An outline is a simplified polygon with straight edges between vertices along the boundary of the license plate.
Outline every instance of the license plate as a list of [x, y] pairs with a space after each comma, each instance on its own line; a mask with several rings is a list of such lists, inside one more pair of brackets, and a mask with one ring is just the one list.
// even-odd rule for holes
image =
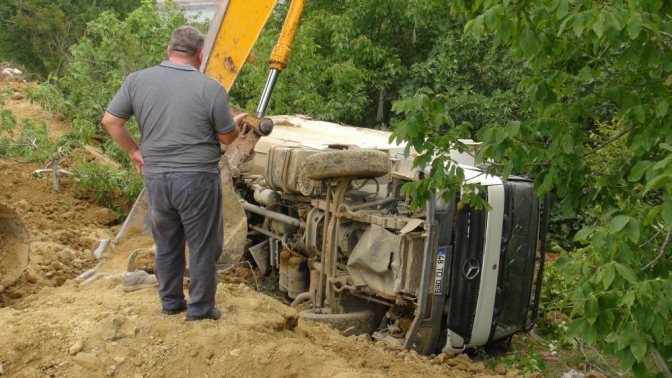
[[445, 248], [442, 248], [438, 250], [435, 273], [434, 290], [434, 295], [444, 295], [444, 282], [447, 278], [447, 274], [445, 271], [446, 260], [447, 256], [447, 252]]

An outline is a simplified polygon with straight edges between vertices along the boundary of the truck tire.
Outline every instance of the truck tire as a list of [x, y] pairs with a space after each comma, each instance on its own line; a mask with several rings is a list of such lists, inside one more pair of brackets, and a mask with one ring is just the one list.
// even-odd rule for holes
[[318, 153], [307, 157], [305, 161], [305, 172], [307, 177], [312, 180], [320, 180], [330, 178], [348, 177], [357, 178], [376, 178], [389, 174], [391, 170], [391, 161], [389, 155], [384, 152], [376, 150], [337, 150]]
[[328, 325], [337, 330], [343, 332], [347, 330], [347, 336], [365, 334], [371, 334], [375, 329], [376, 324], [374, 321], [375, 314], [372, 310], [354, 309], [345, 309], [346, 312], [341, 314], [317, 314], [313, 308], [299, 312], [299, 318], [305, 321], [310, 321]]

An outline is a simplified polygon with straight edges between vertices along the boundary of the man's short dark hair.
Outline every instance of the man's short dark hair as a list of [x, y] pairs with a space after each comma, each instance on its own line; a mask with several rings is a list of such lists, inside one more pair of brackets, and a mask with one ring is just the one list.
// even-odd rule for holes
[[173, 31], [170, 42], [170, 52], [179, 52], [191, 56], [197, 55], [198, 51], [203, 48], [204, 42], [203, 34], [195, 28], [190, 26], [181, 26]]

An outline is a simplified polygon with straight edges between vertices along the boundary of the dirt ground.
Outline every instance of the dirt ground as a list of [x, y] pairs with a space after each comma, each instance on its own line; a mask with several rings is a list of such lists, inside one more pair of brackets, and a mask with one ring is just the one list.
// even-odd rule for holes
[[[18, 213], [30, 234], [30, 260], [27, 268], [15, 285], [0, 288], [0, 376], [17, 377], [359, 377], [429, 377], [520, 376], [498, 365], [496, 372], [470, 360], [466, 355], [422, 356], [374, 342], [367, 336], [347, 337], [327, 327], [299, 320], [296, 311], [277, 300], [256, 292], [247, 285], [227, 278], [223, 273], [216, 300], [224, 315], [217, 321], [185, 322], [184, 315], [169, 316], [161, 314], [156, 288], [143, 289], [129, 293], [123, 292], [119, 277], [124, 271], [131, 246], [119, 246], [105, 252], [99, 260], [93, 254], [100, 240], [113, 238], [120, 228], [114, 212], [96, 203], [91, 196], [67, 178], [60, 178], [61, 193], [54, 193], [51, 178], [35, 176], [36, 165], [0, 158], [0, 201]], [[29, 83], [0, 81], [0, 90], [4, 91], [6, 109], [12, 110], [19, 119], [26, 116], [45, 119], [52, 136], [62, 135], [69, 126], [60, 117], [43, 111], [25, 100], [24, 93]], [[75, 278], [97, 265], [104, 274], [98, 280], [85, 284]]]

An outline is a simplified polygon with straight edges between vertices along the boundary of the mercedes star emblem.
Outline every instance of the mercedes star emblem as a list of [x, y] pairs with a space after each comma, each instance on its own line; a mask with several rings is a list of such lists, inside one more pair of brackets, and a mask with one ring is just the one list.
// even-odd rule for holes
[[479, 261], [475, 258], [470, 258], [464, 263], [463, 268], [463, 273], [464, 277], [470, 280], [473, 279], [479, 275], [480, 271], [480, 265]]

